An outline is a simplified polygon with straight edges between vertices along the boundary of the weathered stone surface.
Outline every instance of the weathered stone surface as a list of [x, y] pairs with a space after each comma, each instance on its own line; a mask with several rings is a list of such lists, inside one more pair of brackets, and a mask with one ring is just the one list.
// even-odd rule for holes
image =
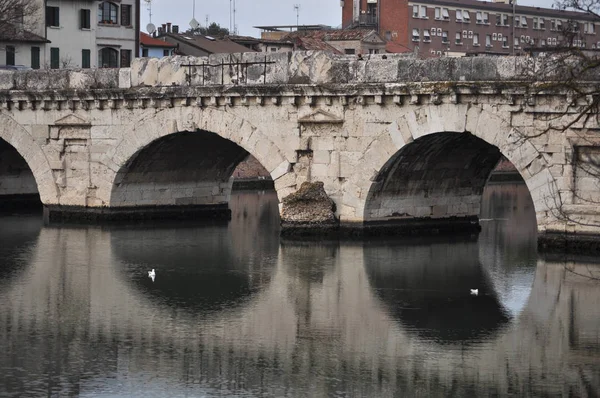
[[298, 224], [303, 225], [308, 224], [328, 226], [337, 224], [337, 220], [335, 216], [335, 204], [325, 191], [323, 182], [318, 181], [316, 182], [304, 182], [298, 190], [283, 199], [283, 206], [281, 216], [283, 225], [290, 224]]
[[[306, 52], [222, 54], [214, 54], [208, 57], [190, 57], [176, 56], [161, 58], [135, 58], [130, 68], [118, 69], [59, 70], [0, 72], [0, 90], [57, 90], [67, 88], [76, 89], [83, 87], [128, 89], [132, 87], [169, 86], [261, 85], [298, 84], [348, 84], [414, 82], [480, 82], [527, 81], [534, 75], [540, 61], [532, 58], [518, 57], [481, 57], [445, 58], [422, 60], [413, 58], [412, 54], [390, 54], [361, 56], [339, 55], [317, 51]], [[591, 75], [585, 79], [596, 80], [597, 76]], [[86, 83], [93, 78], [93, 83]]]

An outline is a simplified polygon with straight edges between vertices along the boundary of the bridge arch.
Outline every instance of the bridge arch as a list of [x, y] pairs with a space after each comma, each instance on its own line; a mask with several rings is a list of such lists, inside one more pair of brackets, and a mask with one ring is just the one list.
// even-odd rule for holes
[[52, 169], [46, 156], [42, 149], [27, 130], [12, 118], [6, 115], [0, 114], [0, 139], [10, 145], [23, 159], [31, 171], [33, 175], [41, 201], [45, 205], [58, 204], [59, 200], [58, 189], [52, 173]]
[[[548, 163], [532, 142], [510, 124], [511, 116], [508, 112], [503, 113], [491, 105], [453, 104], [436, 105], [431, 104], [403, 112], [392, 124], [388, 136], [382, 137], [382, 144], [374, 147], [375, 154], [369, 156], [374, 167], [368, 185], [363, 216], [365, 222], [423, 218], [439, 219], [453, 217], [476, 220], [479, 213], [481, 196], [489, 175], [503, 155], [512, 163], [525, 181], [533, 200], [539, 230], [552, 219], [557, 203], [552, 199], [557, 193], [556, 181], [550, 172]], [[379, 158], [381, 163], [372, 162]]]
[[[231, 186], [229, 179], [237, 165], [250, 153], [268, 171], [273, 181], [280, 201], [295, 183], [295, 175], [289, 172], [291, 165], [277, 145], [257, 127], [244, 118], [219, 108], [177, 108], [165, 109], [148, 116], [147, 112], [143, 113], [138, 120], [130, 124], [130, 134], [122, 134], [120, 142], [104, 156], [103, 163], [111, 172], [104, 191], [105, 201], [110, 207], [120, 207], [132, 205], [131, 200], [123, 197], [136, 194], [127, 194], [120, 186], [132, 181], [128, 174], [134, 168], [138, 174], [157, 172], [161, 162], [159, 150], [167, 148], [173, 159], [176, 154], [183, 155], [176, 161], [183, 167], [191, 168], [202, 165], [204, 156], [204, 165], [211, 162], [212, 174], [203, 176], [206, 180], [205, 186], [195, 188], [210, 190], [207, 184], [212, 184], [212, 202], [182, 201], [178, 203], [160, 200], [155, 195], [148, 203], [163, 205], [214, 204], [227, 202]], [[164, 182], [169, 181], [169, 176], [165, 172], [160, 179]], [[144, 200], [138, 197], [137, 203], [144, 204]], [[194, 150], [199, 150], [198, 154], [188, 153]]]

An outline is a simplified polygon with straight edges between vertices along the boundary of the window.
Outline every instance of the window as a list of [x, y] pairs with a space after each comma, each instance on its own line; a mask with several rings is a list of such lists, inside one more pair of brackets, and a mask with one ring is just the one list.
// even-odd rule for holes
[[143, 48], [142, 51], [142, 57], [148, 57], [148, 48]]
[[[169, 56], [170, 54], [169, 55], [169, 50], [163, 50], [163, 56]], [[271, 49], [270, 47], [270, 52], [277, 52], [277, 48], [276, 47], [272, 47]]]
[[594, 23], [590, 22], [586, 22], [585, 24], [584, 22], [584, 33], [590, 34], [594, 34], [595, 32], [595, 27]]
[[345, 54], [355, 54], [355, 49], [345, 49]]
[[482, 12], [482, 18], [483, 24], [489, 24], [489, 16], [487, 12]]
[[479, 35], [478, 33], [474, 33], [473, 36], [473, 45], [475, 46], [479, 46]]
[[99, 4], [98, 15], [98, 22], [105, 24], [118, 24], [118, 19], [117, 15], [118, 11], [118, 5], [108, 2], [103, 2]]
[[90, 29], [91, 25], [91, 10], [89, 9], [81, 9], [80, 12], [80, 29]]
[[450, 42], [448, 40], [448, 31], [443, 31], [442, 34], [442, 43], [446, 44], [446, 43]]
[[418, 18], [419, 16], [419, 6], [417, 5], [413, 5], [413, 18]]
[[369, 49], [369, 54], [378, 54], [378, 49]]
[[557, 30], [556, 21], [555, 19], [551, 19], [550, 24], [550, 29], [551, 31], [555, 31]]
[[131, 65], [131, 57], [132, 51], [130, 50], [120, 50], [120, 67], [124, 68], [132, 66]]
[[546, 46], [546, 41], [545, 39], [541, 39], [540, 44], [541, 48], [542, 47]]
[[7, 45], [6, 48], [6, 65], [15, 65], [15, 59], [16, 51], [14, 46]]
[[515, 48], [519, 48], [520, 42], [519, 37], [515, 37], [514, 40], [514, 46]]
[[462, 33], [462, 38], [467, 38], [468, 36], [468, 34], [466, 30], [463, 30]]
[[53, 69], [57, 69], [60, 67], [59, 60], [59, 48], [53, 47], [54, 48], [50, 48], [50, 68]]
[[496, 14], [496, 25], [499, 26], [508, 26], [508, 15], [506, 14]]
[[455, 39], [455, 44], [460, 44], [458, 45], [462, 44], [462, 39], [461, 32], [456, 32]]
[[468, 31], [468, 36], [466, 36], [470, 39], [474, 38], [473, 37], [473, 31]]
[[425, 6], [420, 6], [420, 17], [423, 19], [427, 19], [427, 7]]
[[46, 25], [50, 27], [58, 27], [60, 26], [59, 15], [59, 7], [55, 7], [47, 6], [46, 9]]
[[492, 35], [492, 41], [496, 41], [497, 39], [497, 35], [498, 34], [494, 33]]
[[442, 8], [442, 17], [444, 20], [448, 20], [450, 19], [449, 12], [448, 8]]
[[470, 15], [468, 11], [467, 10], [463, 10], [463, 20], [466, 22], [470, 22]]
[[440, 7], [436, 7], [435, 10], [435, 19], [438, 20], [442, 18], [441, 15], [441, 9]]
[[462, 10], [456, 10], [456, 21], [458, 22], [462, 22], [463, 18], [462, 14]]
[[440, 36], [441, 38], [442, 34], [442, 30], [441, 28], [437, 28], [437, 36]]
[[125, 4], [121, 5], [121, 25], [124, 26], [132, 26], [132, 20], [131, 16], [132, 6], [130, 5], [123, 5]]
[[40, 47], [34, 47], [36, 46], [32, 47], [31, 48], [31, 65], [32, 69], [40, 69]]
[[500, 33], [498, 33], [497, 38], [498, 41], [503, 41], [503, 35]]
[[514, 19], [514, 26], [516, 27], [520, 27], [520, 16], [515, 16]]
[[492, 47], [492, 36], [489, 34], [487, 34], [486, 37], [486, 47]]
[[528, 27], [527, 17], [523, 16], [522, 15], [520, 19], [521, 27], [526, 28]]
[[419, 29], [414, 28], [412, 31], [412, 41], [417, 42], [420, 40], [420, 36]]
[[98, 66], [102, 68], [118, 68], [118, 51], [112, 48], [106, 47], [99, 50], [98, 55]]
[[430, 34], [428, 29], [424, 29], [423, 32], [423, 41], [426, 42], [430, 42], [431, 40]]
[[[166, 49], [164, 49], [163, 52], [163, 56], [170, 56], [171, 54], [170, 55], [170, 50]], [[272, 47], [274, 48], [271, 48], [271, 52], [277, 52], [277, 48], [276, 47]]]
[[545, 28], [544, 23], [544, 19], [542, 18], [534, 17], [533, 20], [533, 29], [543, 30]]
[[82, 68], [90, 68], [91, 66], [91, 50], [87, 49], [82, 49]]
[[436, 36], [436, 28], [431, 28], [430, 32], [431, 34], [431, 36]]
[[476, 23], [481, 24], [483, 23], [482, 12], [478, 11], [476, 13]]
[[502, 47], [505, 48], [509, 48], [508, 40], [508, 36], [503, 36], [502, 39]]

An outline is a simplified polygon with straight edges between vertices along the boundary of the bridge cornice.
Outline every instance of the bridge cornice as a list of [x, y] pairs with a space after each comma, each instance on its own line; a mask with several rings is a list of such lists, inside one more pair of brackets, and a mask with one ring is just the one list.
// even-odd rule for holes
[[[125, 89], [63, 90], [34, 91], [30, 90], [8, 90], [0, 91], [0, 109], [13, 111], [26, 110], [59, 110], [137, 108], [169, 108], [177, 106], [219, 106], [280, 105], [315, 105], [318, 98], [326, 105], [330, 105], [335, 101], [343, 105], [353, 103], [361, 105], [376, 104], [417, 105], [422, 104], [463, 103], [474, 102], [474, 98], [490, 97], [494, 104], [503, 105], [533, 105], [535, 99], [547, 96], [562, 96], [568, 99], [573, 94], [565, 89], [555, 87], [547, 88], [542, 83], [531, 84], [523, 81], [495, 82], [463, 82], [442, 81], [435, 82], [336, 84], [242, 85], [137, 87]], [[592, 97], [588, 95], [587, 102], [591, 104]], [[587, 82], [587, 85], [600, 83]]]

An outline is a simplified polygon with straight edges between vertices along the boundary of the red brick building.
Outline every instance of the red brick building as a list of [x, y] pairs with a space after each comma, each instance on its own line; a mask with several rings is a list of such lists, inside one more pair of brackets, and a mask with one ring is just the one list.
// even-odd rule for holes
[[384, 38], [412, 50], [416, 50], [421, 57], [448, 55], [460, 56], [471, 53], [520, 54], [527, 47], [554, 47], [561, 44], [563, 28], [571, 24], [577, 34], [571, 45], [582, 48], [593, 49], [600, 48], [599, 21], [592, 15], [575, 12], [510, 4], [508, 0], [497, 0], [493, 2], [470, 0], [341, 0], [343, 28], [368, 27], [375, 29]]

